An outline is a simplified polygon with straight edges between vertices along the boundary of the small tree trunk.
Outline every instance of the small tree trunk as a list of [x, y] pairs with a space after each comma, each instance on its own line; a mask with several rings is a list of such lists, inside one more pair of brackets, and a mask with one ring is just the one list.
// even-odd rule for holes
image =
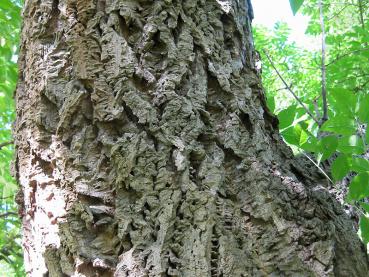
[[254, 69], [251, 27], [252, 10], [248, 1], [163, 0], [159, 1], [139, 0], [29, 0], [25, 2], [20, 60], [20, 77], [16, 95], [17, 111], [15, 134], [17, 152], [16, 173], [22, 188], [19, 199], [22, 203], [25, 261], [27, 276], [230, 276], [368, 276], [368, 263], [366, 253], [341, 207], [328, 193], [315, 170], [296, 160], [280, 138], [275, 118], [267, 110], [260, 80]]

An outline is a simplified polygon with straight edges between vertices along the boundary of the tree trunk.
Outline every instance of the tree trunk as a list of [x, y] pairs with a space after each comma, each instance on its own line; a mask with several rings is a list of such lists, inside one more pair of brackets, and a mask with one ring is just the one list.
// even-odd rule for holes
[[14, 130], [17, 152], [16, 173], [22, 188], [19, 198], [23, 221], [25, 265], [28, 276], [230, 276], [367, 276], [369, 268], [366, 253], [341, 207], [321, 185], [323, 181], [316, 171], [295, 158], [279, 136], [276, 119], [267, 110], [260, 80], [254, 69], [251, 27], [252, 11], [249, 1], [191, 0], [42, 0], [29, 0], [25, 3], [21, 50], [19, 58], [20, 77], [16, 94], [17, 118]]

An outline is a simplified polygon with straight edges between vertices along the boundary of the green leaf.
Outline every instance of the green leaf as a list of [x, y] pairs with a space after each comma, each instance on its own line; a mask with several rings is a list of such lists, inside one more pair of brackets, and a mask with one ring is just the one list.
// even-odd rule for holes
[[360, 230], [360, 234], [361, 238], [365, 244], [369, 243], [369, 218], [365, 216], [361, 216], [360, 219], [360, 224], [359, 222]]
[[366, 94], [361, 100], [360, 98], [359, 105], [358, 116], [361, 122], [364, 123], [369, 123], [369, 94]]
[[347, 200], [350, 201], [357, 201], [369, 196], [369, 173], [367, 172], [362, 172], [364, 173], [360, 173], [356, 176], [354, 178], [351, 182], [349, 188], [349, 192], [347, 196]]
[[337, 149], [342, 153], [347, 154], [357, 154], [355, 155], [363, 154], [365, 151], [365, 147], [363, 141], [361, 137], [354, 135], [350, 135], [352, 136], [344, 136], [340, 138], [339, 139], [338, 145]]
[[365, 210], [365, 212], [369, 214], [369, 204], [364, 202], [360, 202], [360, 206]]
[[334, 105], [336, 110], [341, 114], [347, 114], [353, 116], [354, 116], [357, 109], [357, 101], [358, 103], [357, 95], [354, 94], [350, 91], [346, 89], [342, 88], [332, 88], [331, 91], [330, 91], [334, 100]]
[[300, 138], [298, 134], [296, 134], [294, 126], [292, 126], [282, 131], [281, 134], [287, 143], [294, 145], [299, 146]]
[[267, 105], [270, 111], [273, 113], [275, 112], [276, 103], [275, 102], [275, 98], [272, 96], [268, 96], [267, 99]]
[[298, 145], [300, 146], [304, 144], [308, 141], [309, 137], [309, 134], [306, 132], [305, 131], [300, 124], [296, 124], [294, 127], [294, 131], [297, 136], [298, 136], [299, 140], [299, 141]]
[[317, 153], [320, 151], [320, 147], [318, 139], [315, 136], [310, 130], [309, 132], [309, 124], [305, 121], [303, 121], [298, 123], [299, 127], [301, 128], [300, 141], [300, 148], [306, 151], [312, 152], [313, 153]]
[[281, 133], [284, 139], [290, 144], [303, 148], [301, 147], [307, 144], [309, 139], [311, 140], [312, 136], [300, 125], [302, 124], [297, 124], [295, 125], [283, 130]]
[[318, 140], [314, 137], [315, 138], [309, 137], [308, 141], [305, 143], [301, 145], [300, 144], [301, 149], [314, 153], [320, 152], [319, 151], [319, 144]]
[[341, 180], [343, 178], [350, 172], [350, 162], [347, 156], [345, 155], [339, 155], [333, 162], [331, 168], [332, 176], [335, 181]]
[[294, 121], [296, 112], [296, 105], [292, 105], [278, 113], [279, 124], [279, 128], [282, 129], [286, 128], [290, 126], [291, 126]]
[[14, 7], [13, 3], [9, 0], [1, 0], [0, 3], [0, 8], [6, 10], [8, 10], [14, 8]]
[[367, 159], [361, 158], [352, 158], [352, 160], [351, 167], [352, 171], [359, 173], [368, 171], [369, 173], [369, 161]]
[[338, 144], [338, 140], [336, 136], [325, 136], [327, 137], [323, 137], [319, 142], [319, 147], [321, 156], [319, 160], [319, 162], [327, 159], [333, 154], [334, 154], [337, 148]]
[[289, 3], [290, 1], [290, 5], [294, 15], [296, 14], [299, 9], [302, 5], [304, 1], [305, 0], [290, 0]]
[[354, 133], [356, 130], [356, 125], [354, 119], [351, 119], [346, 116], [338, 115], [338, 116], [330, 118], [329, 120], [325, 122], [321, 128], [322, 131], [327, 131], [332, 132], [338, 134], [346, 135], [350, 135]]

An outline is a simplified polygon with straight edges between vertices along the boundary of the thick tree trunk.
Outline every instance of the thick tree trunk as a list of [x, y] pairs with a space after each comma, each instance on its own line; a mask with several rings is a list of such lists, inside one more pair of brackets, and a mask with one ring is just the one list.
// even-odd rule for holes
[[269, 276], [367, 276], [369, 268], [366, 254], [342, 208], [327, 192], [315, 171], [295, 159], [279, 137], [275, 119], [266, 108], [259, 78], [253, 68], [253, 49], [250, 25], [252, 12], [249, 1], [191, 0], [29, 0], [25, 2], [20, 61], [20, 78], [16, 94], [17, 116], [15, 135], [17, 150], [16, 173], [22, 188], [19, 198], [22, 208], [26, 270], [29, 276]]

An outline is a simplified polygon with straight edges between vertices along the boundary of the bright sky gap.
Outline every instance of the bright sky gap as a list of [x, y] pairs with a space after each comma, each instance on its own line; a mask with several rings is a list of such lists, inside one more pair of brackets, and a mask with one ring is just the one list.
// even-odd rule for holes
[[290, 7], [289, 0], [252, 0], [252, 3], [255, 17], [253, 21], [253, 25], [263, 25], [269, 29], [273, 29], [275, 23], [281, 21], [287, 23], [291, 31], [290, 40], [296, 42], [298, 46], [310, 49], [315, 49], [319, 48], [319, 42], [310, 36], [305, 35], [305, 31], [308, 25], [309, 17], [301, 15], [301, 13], [297, 13], [295, 17], [292, 12]]

